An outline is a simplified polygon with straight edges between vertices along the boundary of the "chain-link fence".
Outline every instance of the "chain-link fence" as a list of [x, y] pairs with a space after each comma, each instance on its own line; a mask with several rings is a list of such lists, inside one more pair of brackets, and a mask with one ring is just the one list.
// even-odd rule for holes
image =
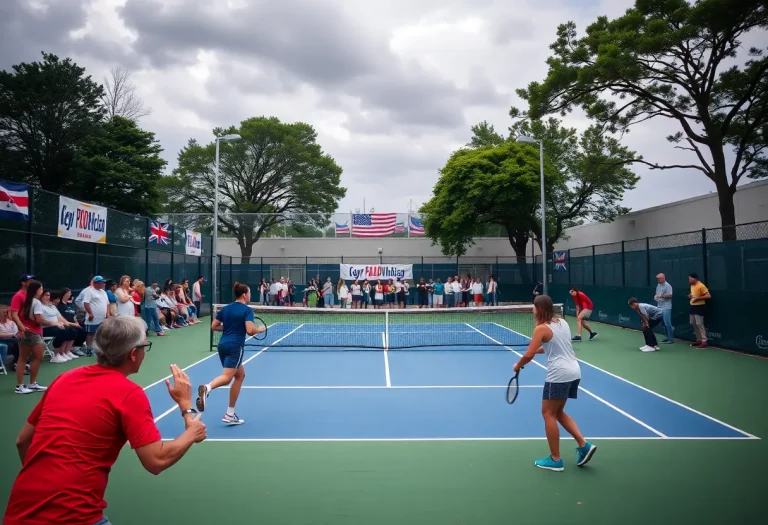
[[190, 221], [169, 221], [167, 228], [162, 231], [156, 242], [150, 242], [152, 220], [107, 208], [106, 243], [95, 243], [66, 238], [59, 235], [59, 195], [37, 188], [29, 187], [29, 222], [0, 220], [0, 304], [8, 304], [13, 294], [17, 291], [19, 276], [24, 273], [33, 274], [49, 289], [71, 288], [76, 292], [87, 286], [93, 276], [100, 275], [108, 279], [118, 279], [125, 274], [149, 284], [156, 282], [162, 286], [168, 278], [179, 284], [186, 279], [192, 282], [202, 275], [205, 279], [202, 289], [205, 304], [211, 299], [210, 291], [212, 240], [209, 235], [202, 235], [202, 256], [188, 255], [186, 251], [186, 230], [197, 224]]

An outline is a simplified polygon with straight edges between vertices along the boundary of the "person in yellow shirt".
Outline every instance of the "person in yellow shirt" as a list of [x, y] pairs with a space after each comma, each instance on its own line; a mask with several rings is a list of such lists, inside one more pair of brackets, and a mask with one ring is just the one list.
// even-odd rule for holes
[[687, 295], [690, 300], [690, 305], [689, 322], [693, 327], [696, 338], [696, 342], [692, 343], [690, 346], [701, 348], [707, 348], [707, 336], [704, 321], [706, 310], [706, 301], [712, 298], [707, 287], [700, 281], [696, 273], [690, 273], [688, 278], [690, 286], [690, 294]]

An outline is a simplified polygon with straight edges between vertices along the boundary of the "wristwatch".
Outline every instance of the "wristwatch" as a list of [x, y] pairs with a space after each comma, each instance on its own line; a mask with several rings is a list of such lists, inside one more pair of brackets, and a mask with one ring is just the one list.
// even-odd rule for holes
[[198, 413], [196, 409], [192, 408], [188, 408], [190, 409], [182, 410], [181, 413], [183, 417], [187, 415], [188, 414], [196, 414]]

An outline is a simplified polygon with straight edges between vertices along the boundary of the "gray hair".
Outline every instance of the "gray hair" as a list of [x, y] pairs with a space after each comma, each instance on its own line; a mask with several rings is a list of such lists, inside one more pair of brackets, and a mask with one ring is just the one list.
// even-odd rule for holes
[[145, 342], [145, 327], [140, 318], [127, 316], [112, 316], [103, 321], [95, 334], [94, 345], [98, 364], [111, 367], [118, 367], [124, 363], [131, 350]]

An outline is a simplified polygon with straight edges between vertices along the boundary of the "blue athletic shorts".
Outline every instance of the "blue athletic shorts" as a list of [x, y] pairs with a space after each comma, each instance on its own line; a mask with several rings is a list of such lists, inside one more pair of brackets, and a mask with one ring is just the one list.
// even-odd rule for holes
[[570, 382], [558, 383], [545, 382], [543, 390], [543, 400], [566, 399], [576, 399], [580, 380], [578, 379]]
[[242, 364], [244, 352], [244, 346], [234, 347], [222, 347], [218, 347], [218, 352], [220, 359], [223, 368], [227, 368], [238, 369]]

